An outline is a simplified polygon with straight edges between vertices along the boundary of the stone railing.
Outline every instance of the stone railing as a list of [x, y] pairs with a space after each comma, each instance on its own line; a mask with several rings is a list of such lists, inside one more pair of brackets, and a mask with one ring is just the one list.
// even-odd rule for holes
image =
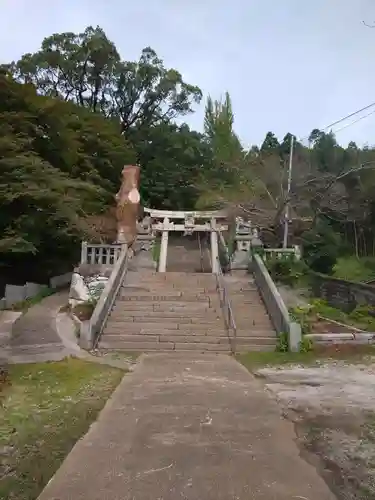
[[292, 320], [290, 316], [287, 308], [260, 255], [254, 254], [252, 262], [252, 269], [255, 281], [273, 325], [278, 335], [285, 333], [288, 335], [289, 350], [294, 352], [299, 351], [301, 339], [301, 326]]
[[80, 341], [81, 347], [88, 349], [95, 348], [98, 342], [108, 316], [112, 308], [128, 268], [128, 263], [133, 253], [132, 249], [128, 249], [127, 245], [123, 245], [119, 256], [114, 266], [109, 279], [95, 307], [90, 320], [81, 324]]
[[93, 244], [83, 241], [81, 247], [81, 264], [97, 264], [102, 265], [111, 266], [115, 265], [119, 257], [121, 251], [122, 245], [120, 244]]
[[262, 250], [262, 256], [264, 261], [271, 260], [271, 259], [288, 260], [292, 259], [297, 261], [301, 259], [301, 255], [299, 247], [294, 247], [292, 248], [267, 248]]

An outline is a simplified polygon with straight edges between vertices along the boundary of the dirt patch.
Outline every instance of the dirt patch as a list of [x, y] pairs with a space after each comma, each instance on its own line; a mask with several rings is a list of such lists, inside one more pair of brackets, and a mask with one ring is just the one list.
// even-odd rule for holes
[[75, 306], [72, 310], [72, 313], [81, 321], [86, 321], [90, 320], [91, 317], [95, 307], [95, 305], [90, 303], [82, 303], [84, 304], [79, 304]]
[[261, 368], [257, 373], [263, 380], [267, 388], [278, 400], [283, 407], [285, 416], [294, 422], [302, 454], [317, 467], [339, 500], [367, 500], [375, 497], [375, 400], [374, 396], [375, 376], [375, 364], [351, 364], [341, 361], [322, 362], [319, 366], [290, 366]]
[[325, 319], [317, 318], [311, 326], [311, 333], [318, 334], [324, 334], [347, 333], [357, 333], [358, 330], [347, 325], [341, 325], [337, 323], [326, 320]]

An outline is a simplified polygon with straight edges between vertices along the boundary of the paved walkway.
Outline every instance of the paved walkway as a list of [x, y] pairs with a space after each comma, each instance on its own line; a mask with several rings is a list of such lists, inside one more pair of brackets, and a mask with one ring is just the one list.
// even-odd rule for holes
[[279, 407], [268, 395], [261, 384], [231, 357], [206, 354], [192, 357], [179, 354], [157, 354], [145, 356], [135, 371], [125, 377], [96, 422], [85, 437], [78, 442], [60, 469], [41, 495], [39, 500], [234, 500], [331, 500], [335, 498], [313, 467], [302, 459], [295, 438], [293, 425], [282, 418]]
[[[7, 362], [15, 364], [59, 361], [71, 356], [83, 359], [87, 361], [128, 370], [133, 370], [133, 361], [123, 356], [119, 360], [115, 353], [107, 353], [99, 355], [93, 355], [79, 348], [76, 337], [74, 323], [67, 313], [59, 313], [60, 309], [68, 303], [68, 291], [62, 291], [45, 298], [39, 303], [33, 306], [13, 324], [11, 335], [9, 327], [4, 334], [0, 315], [0, 366], [6, 362], [1, 360], [6, 357]], [[6, 339], [10, 348], [5, 351], [2, 347], [2, 338]], [[19, 316], [21, 314], [4, 311], [4, 314]]]
[[64, 345], [56, 330], [56, 316], [60, 308], [68, 303], [68, 292], [65, 291], [56, 293], [44, 299], [38, 304], [31, 307], [25, 314], [21, 316], [13, 326], [12, 331], [12, 336], [10, 341], [11, 351], [11, 363], [21, 363], [51, 361], [58, 361], [71, 354], [71, 352]]

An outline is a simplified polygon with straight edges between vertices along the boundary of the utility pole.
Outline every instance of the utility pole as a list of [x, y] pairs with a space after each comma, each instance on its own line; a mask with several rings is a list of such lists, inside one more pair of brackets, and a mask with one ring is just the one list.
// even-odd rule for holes
[[285, 208], [284, 223], [284, 229], [283, 248], [287, 248], [288, 242], [289, 220], [289, 200], [291, 188], [292, 175], [293, 159], [294, 141], [294, 137], [295, 136], [291, 135], [290, 149], [289, 164], [288, 176], [287, 195], [287, 199]]

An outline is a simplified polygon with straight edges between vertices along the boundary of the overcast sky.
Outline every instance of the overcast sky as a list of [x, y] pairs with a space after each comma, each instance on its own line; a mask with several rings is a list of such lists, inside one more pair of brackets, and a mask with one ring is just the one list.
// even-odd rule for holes
[[[150, 45], [165, 62], [166, 66], [178, 69], [189, 83], [200, 86], [206, 96], [220, 97], [227, 89], [231, 94], [235, 116], [235, 128], [245, 146], [261, 142], [268, 130], [272, 130], [281, 138], [289, 131], [301, 138], [306, 136], [314, 128], [321, 128], [350, 113], [375, 101], [375, 30], [363, 26], [363, 20], [371, 24], [375, 19], [375, 4], [374, 0], [176, 0], [32, 0], [0, 0], [0, 62], [18, 59], [23, 53], [36, 51], [44, 37], [57, 32], [72, 31], [79, 32], [89, 25], [100, 25], [117, 47], [123, 59], [136, 60], [142, 48]], [[375, 144], [375, 114], [338, 133], [339, 142], [345, 143], [352, 139], [360, 143]], [[195, 129], [202, 130], [203, 105], [188, 121]]]

